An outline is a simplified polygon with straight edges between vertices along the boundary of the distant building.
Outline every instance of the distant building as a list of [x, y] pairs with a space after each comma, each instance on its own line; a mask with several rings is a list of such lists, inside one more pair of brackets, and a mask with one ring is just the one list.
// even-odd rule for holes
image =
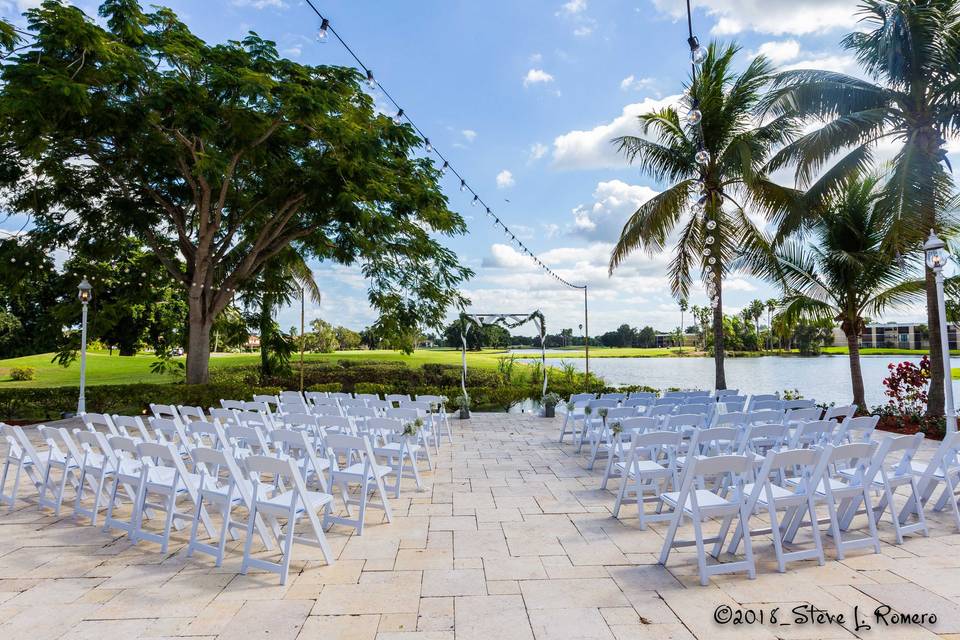
[[247, 340], [245, 344], [244, 343], [244, 348], [248, 350], [259, 350], [261, 345], [260, 337], [257, 335], [249, 335]]
[[[890, 322], [888, 323], [872, 323], [866, 326], [860, 336], [860, 344], [861, 348], [929, 349], [929, 338], [925, 323], [900, 323]], [[948, 331], [949, 349], [958, 349], [958, 324], [950, 324]], [[847, 346], [846, 337], [838, 327], [833, 330], [833, 346]]]
[[[677, 341], [677, 337], [675, 333], [659, 333], [655, 335], [656, 341], [656, 348], [669, 348], [678, 346]], [[698, 343], [698, 335], [683, 333], [683, 347], [695, 347]]]

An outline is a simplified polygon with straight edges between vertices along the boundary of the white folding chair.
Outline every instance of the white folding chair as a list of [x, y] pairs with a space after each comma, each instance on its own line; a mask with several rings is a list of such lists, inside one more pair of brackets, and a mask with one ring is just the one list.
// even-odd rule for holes
[[[697, 549], [697, 560], [701, 585], [707, 585], [711, 575], [746, 571], [750, 579], [755, 579], [756, 569], [750, 536], [746, 534], [750, 516], [743, 489], [747, 475], [752, 471], [752, 460], [746, 456], [738, 455], [723, 455], [706, 458], [694, 456], [689, 456], [679, 491], [662, 493], [660, 497], [662, 504], [673, 509], [660, 556], [660, 564], [666, 566], [671, 550], [675, 547], [696, 545]], [[734, 517], [738, 520], [737, 527], [743, 539], [744, 560], [713, 564], [707, 562], [705, 545], [711, 543], [715, 545], [714, 554], [719, 554], [717, 543], [723, 544], [720, 535], [705, 539], [701, 524], [711, 518], [722, 518], [721, 531], [727, 532]], [[693, 521], [694, 540], [677, 540], [677, 531], [684, 517]], [[714, 490], [697, 487], [707, 486], [707, 478], [713, 480]]]
[[186, 422], [185, 432], [189, 442], [188, 448], [201, 447], [206, 447], [216, 449], [222, 449], [224, 445], [226, 438], [223, 428], [219, 423], [215, 422], [199, 421]]
[[[880, 553], [880, 545], [872, 503], [869, 493], [870, 485], [865, 477], [877, 447], [875, 443], [852, 443], [824, 449], [828, 452], [821, 459], [816, 474], [820, 480], [813, 495], [815, 503], [826, 503], [830, 515], [825, 519], [818, 519], [817, 525], [829, 522], [828, 533], [832, 538], [838, 560], [844, 559], [846, 551], [861, 548], [872, 548], [875, 553]], [[860, 538], [843, 540], [842, 532], [848, 530], [850, 523], [844, 528], [842, 518], [853, 504], [861, 500], [866, 504], [865, 512], [868, 523], [868, 534]], [[791, 522], [784, 540], [792, 544], [798, 528], [806, 523], [798, 516]], [[831, 468], [846, 469], [848, 473], [833, 477], [830, 473]], [[798, 481], [787, 478], [788, 483]]]
[[[780, 401], [780, 397], [778, 393], [773, 394], [759, 394], [751, 395], [746, 410], [748, 412], [757, 410], [754, 405], [758, 402]], [[782, 406], [778, 407], [782, 410]]]
[[809, 409], [816, 408], [815, 399], [798, 399], [794, 400], [783, 400], [783, 409], [786, 411], [801, 409]]
[[422, 446], [427, 460], [428, 469], [433, 470], [433, 465], [431, 451], [431, 447], [437, 448], [438, 443], [435, 437], [436, 432], [431, 429], [430, 426], [421, 410], [413, 408], [392, 408], [386, 410], [386, 417], [398, 420], [405, 425], [420, 419], [423, 423], [416, 435], [416, 442]]
[[770, 410], [784, 412], [785, 410], [784, 402], [779, 400], [765, 400], [761, 401], [753, 400], [750, 405], [750, 411], [766, 411]]
[[238, 417], [238, 413], [236, 409], [217, 408], [211, 407], [209, 410], [209, 416], [211, 421], [217, 421], [221, 426], [226, 427], [229, 425], [240, 425]]
[[[920, 497], [921, 508], [925, 507], [932, 498], [938, 485], [943, 482], [944, 487], [934, 505], [934, 511], [940, 512], [950, 505], [958, 531], [960, 531], [960, 506], [958, 502], [957, 488], [960, 484], [960, 432], [947, 433], [932, 457], [926, 464], [915, 460], [911, 462], [912, 473], [916, 476]], [[918, 510], [914, 503], [908, 502], [900, 511], [899, 518], [901, 523], [906, 523], [912, 513]]]
[[[115, 477], [111, 492], [104, 524], [103, 531], [107, 532], [112, 529], [119, 529], [125, 532], [130, 540], [135, 543], [138, 530], [136, 523], [137, 511], [139, 507], [144, 475], [136, 443], [133, 439], [121, 436], [113, 436], [108, 439], [109, 448], [114, 452]], [[127, 488], [128, 495], [132, 493], [130, 521], [125, 521], [114, 517], [114, 511], [118, 503], [120, 486]]]
[[[876, 522], [882, 520], [885, 511], [889, 509], [897, 543], [902, 544], [904, 535], [919, 532], [929, 537], [929, 531], [922, 506], [920, 489], [912, 468], [913, 458], [924, 440], [922, 432], [913, 435], [887, 436], [880, 444], [870, 466], [864, 474], [864, 482], [874, 489], [883, 492], [877, 504], [872, 507]], [[917, 515], [917, 521], [909, 524], [899, 520], [894, 495], [899, 487], [907, 487], [907, 504], [913, 504], [913, 510]], [[854, 517], [858, 514], [859, 500], [855, 499], [842, 518], [841, 528], [847, 529]], [[856, 473], [856, 469], [841, 469], [837, 471], [841, 477], [850, 478]], [[887, 462], [887, 458], [892, 456], [896, 459], [891, 464]]]
[[430, 406], [430, 412], [434, 418], [434, 421], [440, 437], [446, 436], [448, 443], [452, 443], [452, 435], [450, 423], [445, 404], [446, 400], [445, 396], [435, 395], [416, 395], [416, 401], [423, 402], [427, 402]]
[[82, 421], [87, 429], [93, 431], [98, 431], [108, 436], [115, 435], [122, 435], [109, 415], [97, 413], [85, 413], [80, 416]]
[[[819, 463], [833, 446], [827, 445], [826, 449], [812, 448], [808, 449], [772, 450], [768, 451], [755, 481], [744, 486], [747, 497], [747, 512], [753, 514], [759, 509], [766, 509], [771, 526], [757, 529], [749, 529], [745, 534], [740, 527], [736, 530], [728, 547], [728, 553], [736, 554], [744, 535], [771, 535], [773, 539], [779, 573], [785, 573], [787, 562], [811, 559], [816, 559], [821, 567], [825, 562], [822, 541], [817, 520], [813, 491], [819, 482], [816, 473], [822, 470]], [[785, 551], [783, 537], [787, 527], [796, 518], [803, 518], [806, 513], [814, 544], [814, 548]], [[794, 473], [795, 482], [788, 484], [782, 480]], [[717, 544], [721, 546], [726, 532], [721, 532], [721, 539]], [[786, 512], [781, 520], [777, 515], [780, 511]]]
[[585, 418], [585, 408], [590, 401], [594, 399], [594, 394], [587, 393], [572, 395], [567, 403], [563, 405], [564, 417], [559, 441], [562, 445], [564, 438], [568, 433], [575, 437], [577, 430], [576, 424], [577, 420], [583, 421]]
[[832, 420], [842, 422], [847, 420], [853, 418], [858, 408], [856, 404], [849, 404], [851, 405], [846, 405], [830, 407], [826, 410], [823, 419], [828, 420]]
[[[208, 537], [212, 537], [214, 529], [203, 505], [197, 506], [199, 501], [198, 488], [199, 476], [186, 470], [180, 454], [172, 443], [140, 443], [136, 446], [141, 464], [141, 478], [139, 500], [134, 512], [133, 523], [134, 533], [131, 537], [135, 543], [141, 540], [151, 541], [161, 545], [161, 552], [166, 553], [168, 549], [171, 527], [182, 528], [181, 522], [193, 522], [193, 508], [200, 508], [200, 517]], [[146, 508], [165, 513], [162, 533], [147, 531], [143, 526], [143, 513]], [[192, 508], [187, 511], [178, 511], [178, 503], [185, 498]], [[149, 502], [152, 495], [160, 498], [160, 502]]]
[[[294, 542], [320, 548], [328, 566], [336, 562], [324, 533], [324, 526], [328, 520], [333, 499], [331, 495], [307, 490], [299, 471], [291, 459], [262, 456], [249, 456], [244, 462], [253, 484], [251, 503], [253, 507], [249, 510], [241, 573], [246, 574], [251, 567], [279, 573], [281, 586], [287, 580]], [[280, 546], [282, 557], [278, 563], [252, 557], [251, 553], [257, 516], [261, 516], [269, 523]], [[305, 514], [313, 531], [313, 537], [299, 536], [295, 533], [296, 524]], [[262, 476], [272, 476], [273, 484], [264, 482]], [[285, 520], [285, 531], [279, 524], [280, 519]], [[323, 525], [318, 518], [320, 512], [324, 515]], [[288, 485], [290, 489], [278, 489]]]
[[272, 450], [267, 442], [262, 430], [256, 426], [234, 425], [227, 425], [224, 429], [224, 433], [228, 441], [231, 445], [234, 455], [239, 458], [243, 458], [249, 455], [273, 455]]
[[289, 457], [294, 461], [301, 472], [305, 487], [310, 488], [311, 480], [315, 479], [322, 493], [328, 493], [328, 485], [326, 474], [330, 468], [331, 464], [328, 458], [318, 458], [314, 444], [309, 441], [307, 432], [303, 430], [281, 429], [276, 429], [269, 434], [269, 439], [274, 448], [274, 450]]
[[154, 441], [156, 438], [150, 434], [140, 416], [127, 416], [113, 415], [111, 419], [117, 429], [118, 435], [140, 441]]
[[[647, 521], [665, 521], [671, 518], [673, 514], [661, 514], [658, 508], [657, 514], [645, 514], [645, 503], [653, 501], [658, 501], [663, 490], [668, 487], [674, 491], [678, 490], [680, 485], [676, 457], [682, 438], [680, 432], [652, 431], [644, 433], [633, 433], [631, 437], [629, 453], [625, 461], [615, 463], [615, 469], [623, 477], [613, 509], [613, 517], [618, 518], [623, 501], [632, 489], [636, 502], [640, 529], [645, 530]], [[646, 495], [647, 490], [652, 490], [652, 495]]]
[[787, 410], [784, 420], [788, 426], [797, 423], [801, 422], [818, 421], [822, 419], [823, 410], [818, 407], [791, 409]]
[[[331, 462], [331, 493], [339, 488], [341, 497], [347, 511], [347, 517], [329, 515], [327, 521], [352, 526], [356, 529], [358, 535], [362, 535], [366, 512], [368, 505], [383, 509], [388, 522], [392, 522], [392, 514], [383, 479], [387, 475], [392, 472], [392, 468], [377, 462], [368, 438], [332, 433], [328, 433], [326, 440]], [[359, 485], [358, 497], [352, 499], [349, 494], [352, 485]], [[350, 505], [357, 505], [359, 509], [359, 517], [353, 520]], [[376, 492], [380, 498], [379, 504], [368, 500], [370, 492]]]
[[[625, 462], [629, 456], [632, 445], [632, 434], [656, 430], [660, 422], [654, 418], [643, 416], [635, 416], [611, 422], [611, 448], [608, 456], [603, 478], [601, 482], [601, 489], [606, 489], [609, 479], [619, 473], [620, 468], [613, 465], [618, 462]], [[620, 433], [613, 435], [613, 427], [618, 421], [620, 425]]]
[[789, 442], [790, 449], [804, 448], [815, 446], [821, 446], [834, 441], [834, 432], [838, 425], [834, 421], [820, 420], [801, 422], [795, 424]]
[[[107, 480], [116, 481], [116, 457], [111, 450], [104, 434], [76, 429], [74, 435], [82, 451], [82, 455], [80, 467], [80, 477], [74, 504], [74, 519], [84, 516], [89, 517], [91, 526], [96, 526], [100, 510], [107, 507], [104, 494]], [[94, 496], [93, 506], [89, 508], [84, 506], [84, 486], [87, 482], [91, 483]], [[135, 497], [132, 492], [127, 492], [132, 501]]]
[[594, 399], [588, 401], [584, 411], [584, 416], [582, 422], [582, 428], [574, 434], [577, 447], [577, 453], [580, 453], [584, 443], [588, 441], [588, 435], [591, 429], [602, 429], [603, 419], [601, 412], [602, 409], [609, 410], [617, 407], [619, 401], [612, 399]]
[[601, 446], [606, 458], [610, 455], [611, 440], [610, 427], [613, 423], [638, 416], [634, 407], [616, 407], [607, 409], [607, 415], [598, 423], [594, 423], [592, 428], [588, 432], [588, 438], [590, 443], [591, 453], [587, 466], [587, 470], [592, 470], [596, 460], [601, 452]]
[[[199, 446], [189, 451], [199, 478], [196, 508], [193, 513], [190, 537], [186, 554], [189, 558], [196, 551], [213, 556], [217, 567], [222, 566], [227, 538], [236, 539], [235, 531], [247, 531], [247, 522], [232, 519], [232, 512], [235, 507], [245, 507], [248, 511], [252, 508], [253, 484], [240, 468], [232, 454], [224, 451]], [[210, 537], [217, 539], [216, 545], [197, 541], [201, 520], [207, 503], [215, 508], [221, 519], [221, 530]], [[254, 530], [267, 550], [273, 550], [273, 542], [261, 518], [254, 515]]]
[[[372, 448], [374, 455], [386, 459], [386, 463], [392, 468], [392, 472], [396, 479], [394, 490], [395, 497], [399, 498], [400, 494], [402, 478], [407, 477], [414, 479], [418, 490], [422, 490], [423, 486], [417, 465], [419, 452], [424, 451], [430, 452], [427, 448], [416, 442], [417, 438], [404, 433], [405, 425], [402, 421], [390, 418], [369, 418], [365, 425], [369, 435], [375, 433], [377, 438], [382, 439], [381, 443], [371, 440]], [[410, 469], [408, 475], [404, 475], [408, 460]]]
[[[45, 471], [42, 484], [39, 489], [38, 506], [42, 508], [47, 507], [53, 509], [55, 516], [59, 516], [64, 498], [65, 489], [68, 482], [76, 489], [78, 485], [81, 460], [75, 445], [71, 439], [69, 447], [64, 439], [70, 437], [66, 430], [39, 425], [37, 429], [47, 445]], [[59, 481], [52, 483], [52, 473], [55, 468], [60, 474]], [[48, 490], [52, 497], [47, 498]]]
[[879, 416], [862, 416], [856, 418], [848, 417], [839, 423], [834, 433], [833, 445], [838, 445], [853, 442], [855, 435], [857, 440], [869, 443], [879, 421]]
[[180, 422], [180, 413], [174, 405], [160, 404], [155, 404], [151, 403], [149, 407], [154, 418], [170, 420]]
[[156, 436], [158, 444], [172, 444], [178, 452], [185, 455], [190, 444], [190, 441], [182, 424], [178, 419], [154, 418], [149, 419], [150, 425]]
[[[0, 433], [6, 441], [8, 446], [7, 453], [4, 460], [3, 472], [0, 476], [0, 503], [9, 505], [9, 511], [13, 512], [21, 480], [21, 472], [26, 475], [38, 491], [43, 484], [46, 476], [46, 465], [44, 460], [37, 452], [21, 427], [8, 425], [0, 423]], [[5, 489], [8, 473], [13, 467], [13, 486], [10, 494], [6, 494]]]
[[195, 421], [207, 422], [209, 420], [200, 406], [188, 406], [180, 405], [177, 408], [181, 421], [185, 424]]

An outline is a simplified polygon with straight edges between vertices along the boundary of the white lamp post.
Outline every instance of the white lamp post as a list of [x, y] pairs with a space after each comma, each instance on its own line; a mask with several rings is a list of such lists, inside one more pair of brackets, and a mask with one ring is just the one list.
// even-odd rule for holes
[[84, 278], [78, 286], [78, 298], [82, 305], [82, 314], [80, 376], [80, 387], [78, 405], [78, 414], [85, 413], [85, 380], [87, 333], [87, 326], [88, 304], [92, 298], [92, 285]]
[[944, 365], [944, 384], [946, 423], [946, 432], [955, 432], [957, 428], [953, 396], [952, 377], [948, 335], [949, 329], [946, 318], [943, 268], [950, 257], [943, 241], [939, 239], [931, 228], [930, 236], [924, 245], [927, 266], [934, 271], [936, 284], [938, 312], [940, 328], [942, 358]]

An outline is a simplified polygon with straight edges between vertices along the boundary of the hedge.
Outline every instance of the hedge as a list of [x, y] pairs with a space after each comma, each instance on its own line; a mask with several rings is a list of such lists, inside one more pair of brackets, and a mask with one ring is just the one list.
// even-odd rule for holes
[[[150, 403], [185, 405], [207, 407], [220, 406], [220, 399], [236, 399], [251, 398], [253, 394], [276, 395], [282, 390], [278, 387], [253, 387], [241, 384], [180, 385], [170, 384], [133, 384], [129, 385], [100, 385], [87, 387], [85, 400], [87, 412], [133, 415], [148, 411]], [[65, 413], [76, 412], [80, 387], [55, 387], [32, 389], [0, 389], [0, 420], [57, 420]]]
[[[261, 379], [256, 365], [215, 371], [207, 385], [145, 384], [93, 386], [87, 388], [86, 407], [88, 411], [100, 413], [138, 414], [148, 410], [149, 403], [218, 407], [220, 399], [246, 399], [255, 394], [275, 395], [283, 389], [298, 389], [300, 380], [299, 369], [295, 368], [284, 375]], [[308, 365], [304, 372], [304, 388], [313, 391], [336, 391], [383, 394], [394, 393], [448, 396], [451, 410], [459, 408], [461, 368], [455, 365], [429, 364], [412, 368], [403, 363], [390, 363], [371, 361], [342, 360], [335, 363], [319, 363]], [[519, 371], [508, 379], [498, 371], [476, 369], [468, 371], [467, 390], [471, 400], [471, 409], [479, 411], [505, 411], [522, 401], [541, 398], [541, 386], [538, 372]], [[76, 411], [78, 387], [58, 387], [35, 389], [0, 389], [0, 420], [50, 420], [59, 418], [61, 414]], [[568, 375], [552, 369], [548, 389], [564, 398], [581, 391], [654, 390], [648, 387], [631, 386], [618, 389], [604, 386], [602, 381], [592, 376], [588, 383], [583, 374]]]

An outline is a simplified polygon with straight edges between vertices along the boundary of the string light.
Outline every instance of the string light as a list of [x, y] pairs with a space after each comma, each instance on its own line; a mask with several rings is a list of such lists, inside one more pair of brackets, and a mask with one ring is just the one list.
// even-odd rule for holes
[[[404, 118], [411, 125], [416, 133], [423, 139], [426, 152], [436, 154], [443, 163], [440, 172], [441, 178], [449, 171], [460, 179], [460, 192], [466, 192], [469, 188], [465, 179], [433, 145], [430, 140], [409, 116], [404, 111], [390, 93], [375, 79], [372, 69], [365, 64], [331, 24], [329, 20], [321, 14], [312, 0], [305, 0], [307, 6], [322, 20], [317, 40], [326, 41], [328, 33], [341, 44], [358, 65], [366, 74], [366, 83], [371, 90], [378, 89], [384, 96], [398, 111], [393, 120], [399, 124]], [[493, 220], [495, 226], [500, 226], [517, 246], [521, 253], [529, 257], [540, 267], [559, 282], [569, 287], [577, 289], [585, 289], [587, 285], [577, 285], [569, 282], [554, 272], [535, 256], [506, 226], [492, 211], [476, 192], [470, 189], [473, 194], [473, 205], [482, 205]]]

